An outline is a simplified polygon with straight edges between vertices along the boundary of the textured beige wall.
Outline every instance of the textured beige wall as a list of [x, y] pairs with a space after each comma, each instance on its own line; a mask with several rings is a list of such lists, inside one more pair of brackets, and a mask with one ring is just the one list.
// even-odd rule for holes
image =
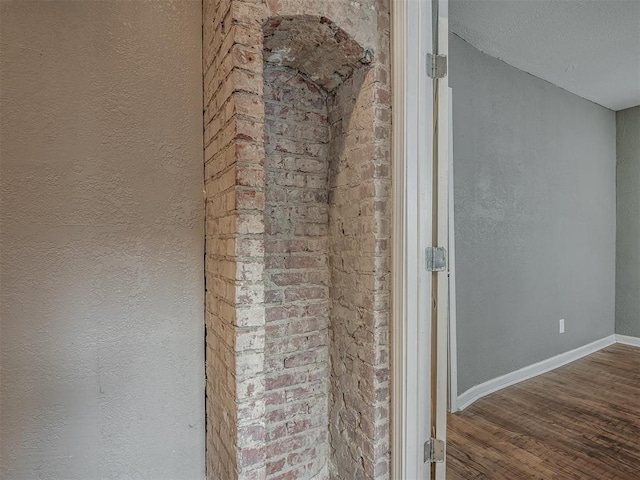
[[0, 329], [0, 478], [14, 480], [49, 479], [200, 479], [204, 478], [203, 240], [202, 166], [201, 1], [10, 1], [2, 0], [0, 58], [1, 81], [0, 182]]

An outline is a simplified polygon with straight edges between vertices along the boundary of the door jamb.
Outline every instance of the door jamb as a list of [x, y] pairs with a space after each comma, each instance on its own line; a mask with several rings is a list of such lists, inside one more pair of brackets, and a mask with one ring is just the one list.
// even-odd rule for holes
[[[448, 398], [448, 362], [449, 296], [449, 272], [445, 271], [432, 274], [437, 278], [435, 293], [434, 337], [433, 342], [435, 352], [433, 370], [435, 380], [432, 394], [434, 401], [434, 430], [431, 435], [444, 443], [444, 461], [435, 464], [433, 471], [436, 480], [444, 480], [446, 475], [447, 402]], [[449, 181], [448, 177], [449, 163], [449, 78], [446, 74], [441, 78], [432, 81], [437, 84], [437, 107], [434, 111], [437, 121], [435, 130], [437, 139], [432, 160], [437, 177], [433, 181], [437, 200], [433, 214], [436, 231], [434, 237], [435, 246], [449, 246], [448, 229], [449, 211], [448, 205], [449, 195]], [[433, 19], [437, 26], [437, 54], [446, 56], [448, 63], [449, 50], [448, 46], [449, 42], [448, 0], [432, 0], [437, 6], [437, 18]]]
[[430, 437], [432, 392], [431, 387], [431, 274], [425, 270], [425, 248], [431, 244], [433, 149], [433, 84], [427, 75], [426, 55], [432, 48], [432, 17], [431, 2], [419, 0], [393, 0], [391, 13], [392, 31], [392, 118], [393, 206], [391, 312], [391, 473], [394, 480], [430, 478], [430, 465], [424, 463], [424, 442]]
[[448, 152], [449, 160], [449, 243], [448, 251], [449, 255], [449, 411], [453, 413], [458, 411], [457, 370], [457, 333], [456, 300], [455, 251], [455, 227], [454, 204], [454, 183], [453, 160], [453, 125], [452, 102], [452, 88], [449, 86], [449, 148]]

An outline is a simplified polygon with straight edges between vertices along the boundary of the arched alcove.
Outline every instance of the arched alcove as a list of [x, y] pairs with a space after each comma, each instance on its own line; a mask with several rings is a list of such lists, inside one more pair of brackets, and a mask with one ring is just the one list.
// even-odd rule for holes
[[[205, 170], [207, 205], [207, 459], [210, 478], [285, 480], [387, 478], [389, 469], [388, 306], [390, 183], [388, 55], [384, 11], [360, 3], [275, 0], [260, 4], [231, 1], [230, 8], [219, 2], [205, 2], [204, 54], [205, 70]], [[374, 53], [353, 39], [358, 38], [377, 49]]]
[[[374, 140], [363, 119], [372, 110], [356, 103], [373, 56], [327, 18], [301, 15], [271, 18], [264, 24], [263, 67], [265, 118], [265, 315], [265, 391], [267, 446], [268, 451], [267, 478], [276, 478], [287, 470], [298, 472], [291, 478], [327, 478], [330, 472], [341, 478], [362, 478], [366, 464], [372, 464], [375, 453], [367, 450], [362, 430], [374, 427], [366, 408], [374, 378], [361, 349], [373, 346], [373, 339], [367, 339], [367, 312], [360, 304], [373, 299], [372, 274], [360, 257], [362, 247], [366, 250], [374, 229], [363, 230], [358, 222], [363, 218], [371, 220], [373, 213], [365, 204], [371, 202], [361, 170], [373, 167], [373, 149], [367, 154], [363, 140]], [[285, 445], [299, 453], [283, 452]], [[357, 159], [348, 160], [355, 152]]]

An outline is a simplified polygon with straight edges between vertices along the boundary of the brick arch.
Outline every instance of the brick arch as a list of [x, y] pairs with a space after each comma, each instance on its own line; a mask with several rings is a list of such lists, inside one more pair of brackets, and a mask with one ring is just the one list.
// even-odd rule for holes
[[288, 67], [298, 71], [329, 92], [333, 91], [339, 86], [360, 66], [371, 63], [373, 54], [370, 49], [365, 49], [346, 32], [326, 17], [309, 15], [274, 16], [266, 20], [263, 26], [264, 38], [263, 48], [264, 60], [268, 64]]

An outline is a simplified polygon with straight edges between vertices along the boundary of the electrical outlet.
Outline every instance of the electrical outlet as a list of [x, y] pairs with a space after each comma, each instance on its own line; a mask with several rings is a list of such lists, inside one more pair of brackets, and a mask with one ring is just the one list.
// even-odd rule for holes
[[565, 332], [565, 321], [564, 319], [560, 319], [559, 322], [559, 333], [562, 334]]

